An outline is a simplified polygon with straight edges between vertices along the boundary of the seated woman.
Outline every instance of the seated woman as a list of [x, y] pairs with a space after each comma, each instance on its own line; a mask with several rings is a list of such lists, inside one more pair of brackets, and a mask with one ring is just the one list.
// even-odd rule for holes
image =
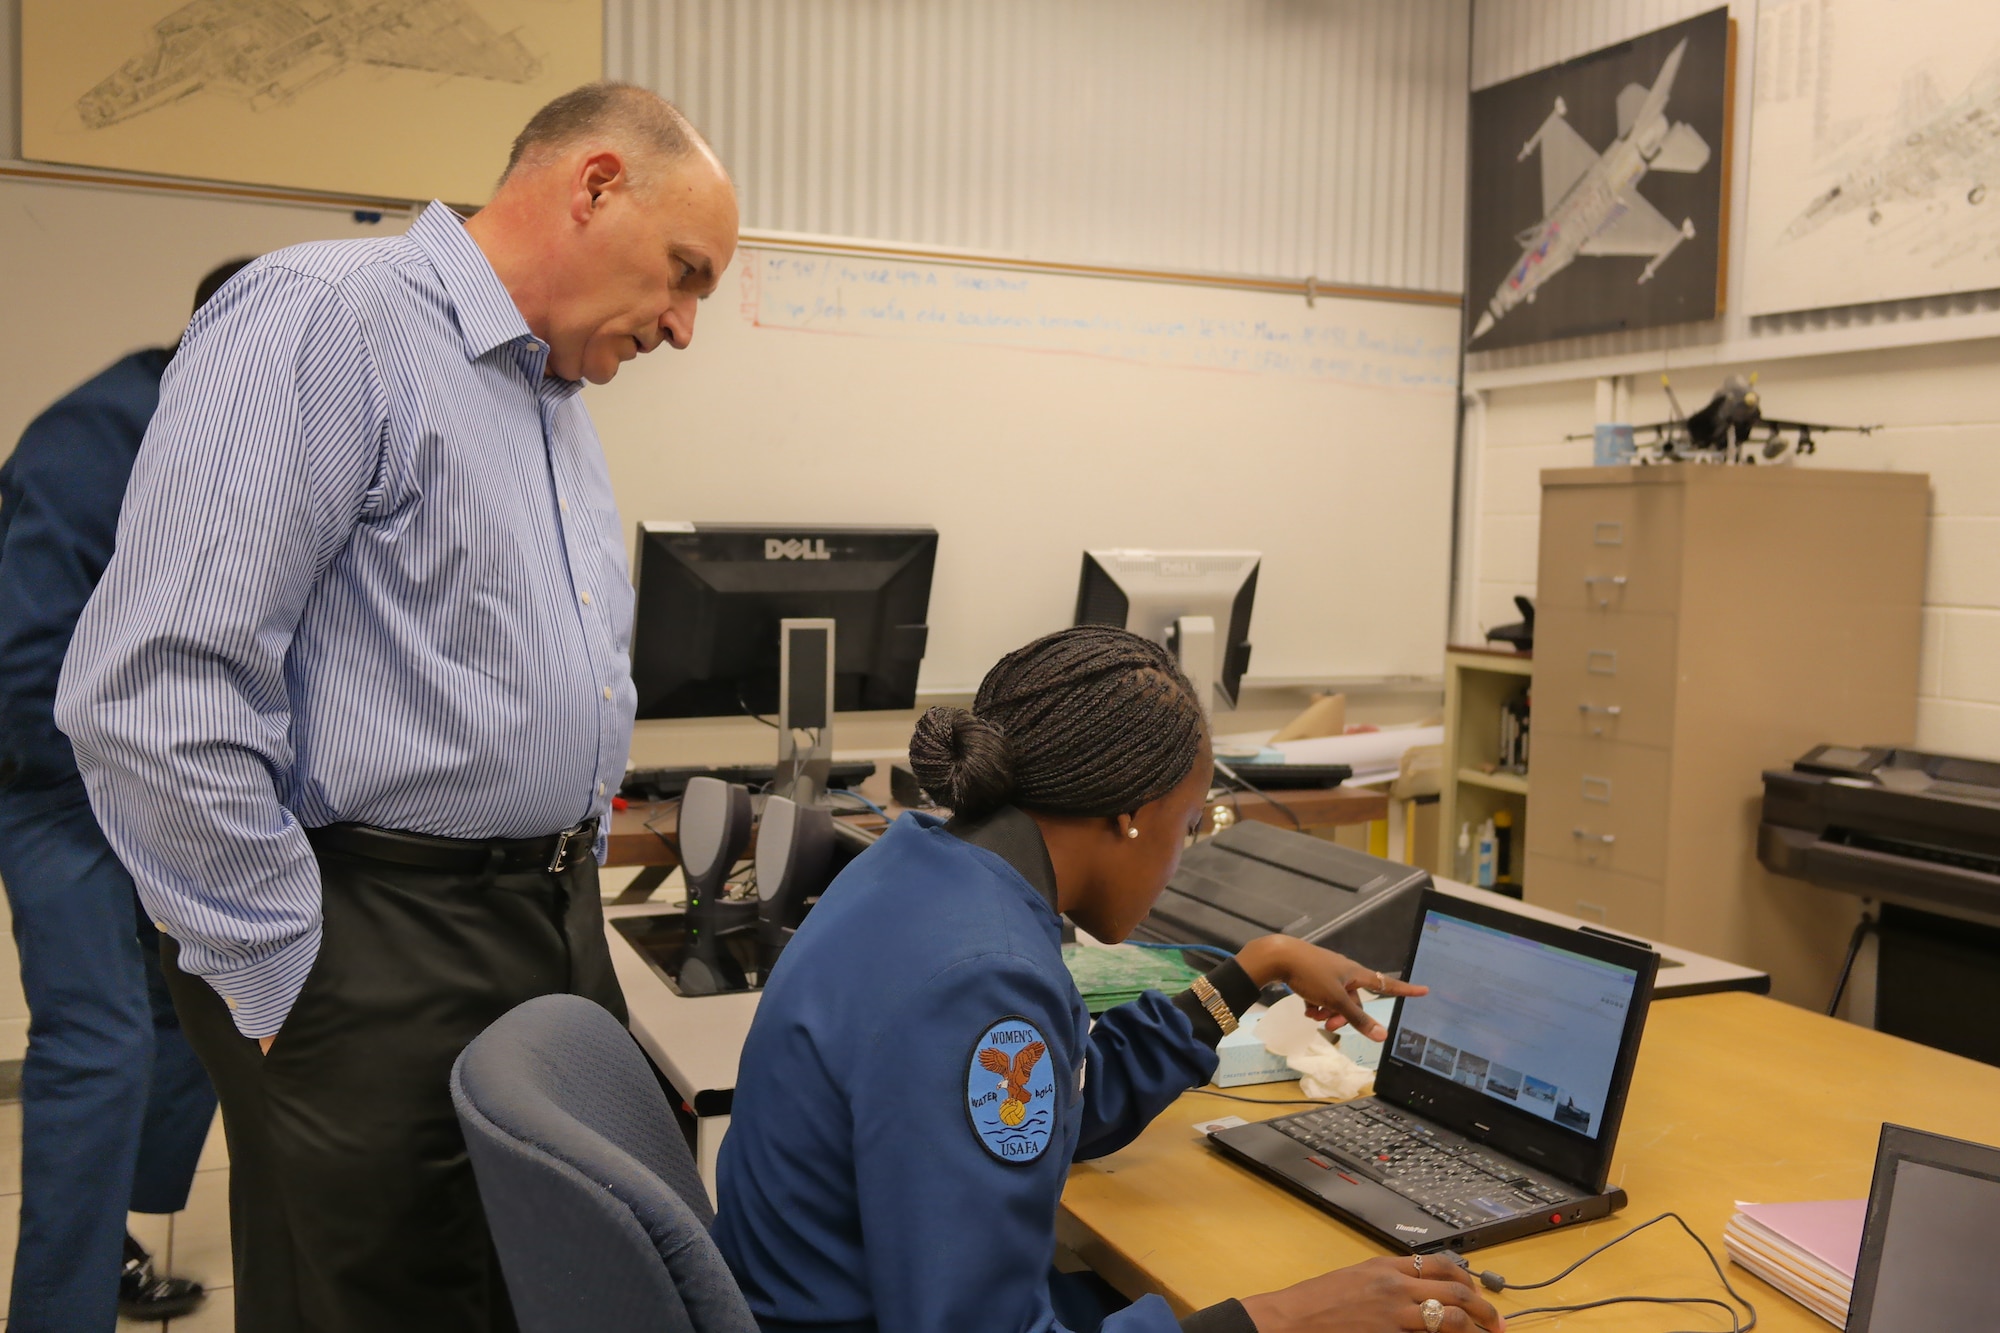
[[[1120, 941], [1143, 919], [1171, 876], [1203, 810], [1212, 764], [1205, 717], [1191, 686], [1162, 647], [1119, 629], [1087, 625], [1053, 634], [1007, 656], [984, 679], [972, 710], [932, 708], [917, 725], [910, 756], [920, 782], [955, 818], [906, 815], [835, 881], [791, 942], [764, 993], [740, 1063], [731, 1128], [721, 1150], [716, 1238], [762, 1328], [934, 1333], [1060, 1329], [1050, 1286], [1057, 1204], [1070, 1163], [1125, 1146], [1171, 1101], [1213, 1075], [1222, 1020], [1246, 1009], [1266, 982], [1285, 981], [1323, 1018], [1381, 1037], [1353, 994], [1362, 985], [1391, 994], [1422, 994], [1332, 953], [1281, 935], [1256, 940], [1174, 1000], [1151, 992], [1092, 1021], [1059, 953], [1062, 914], [1104, 942]], [[1250, 1330], [1500, 1330], [1501, 1319], [1453, 1265], [1383, 1258], [1176, 1320], [1164, 1300], [1150, 1295], [1102, 1320], [1107, 1332]]]

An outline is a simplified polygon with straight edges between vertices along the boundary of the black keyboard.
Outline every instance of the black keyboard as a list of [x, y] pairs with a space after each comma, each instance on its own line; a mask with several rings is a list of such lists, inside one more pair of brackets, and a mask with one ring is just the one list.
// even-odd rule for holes
[[1445, 1141], [1427, 1124], [1378, 1102], [1343, 1104], [1270, 1122], [1272, 1127], [1356, 1175], [1375, 1180], [1440, 1219], [1464, 1229], [1573, 1200], [1577, 1193], [1528, 1178], [1509, 1161], [1471, 1145]]
[[1304, 790], [1333, 788], [1343, 784], [1353, 775], [1351, 766], [1344, 764], [1295, 764], [1246, 762], [1231, 765], [1244, 784], [1256, 790]]
[[[682, 796], [690, 779], [697, 777], [713, 777], [728, 783], [746, 785], [754, 790], [767, 787], [774, 781], [775, 765], [681, 766], [628, 769], [618, 793], [630, 800], [667, 800]], [[871, 777], [876, 769], [875, 761], [835, 761], [830, 768], [829, 786], [838, 789], [849, 788]]]

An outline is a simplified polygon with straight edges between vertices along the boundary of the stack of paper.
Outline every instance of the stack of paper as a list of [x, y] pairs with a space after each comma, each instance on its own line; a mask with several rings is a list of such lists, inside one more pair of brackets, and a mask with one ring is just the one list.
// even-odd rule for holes
[[1158, 990], [1171, 995], [1183, 990], [1198, 973], [1177, 951], [1145, 949], [1130, 945], [1110, 947], [1066, 945], [1062, 948], [1064, 960], [1092, 1016], [1137, 998], [1146, 989]]
[[1845, 1329], [1865, 1219], [1866, 1199], [1778, 1204], [1740, 1204], [1725, 1228], [1725, 1245], [1729, 1258], [1816, 1313], [1837, 1328]]

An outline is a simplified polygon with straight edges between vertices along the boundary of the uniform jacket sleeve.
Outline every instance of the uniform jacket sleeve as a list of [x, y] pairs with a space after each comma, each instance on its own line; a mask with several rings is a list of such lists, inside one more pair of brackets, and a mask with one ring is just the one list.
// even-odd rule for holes
[[330, 285], [281, 268], [258, 266], [239, 276], [199, 313], [169, 371], [128, 488], [114, 555], [78, 626], [58, 691], [56, 720], [72, 741], [99, 821], [152, 914], [179, 943], [181, 966], [204, 977], [227, 1001], [244, 1036], [263, 1037], [278, 1031], [318, 951], [319, 875], [309, 844], [284, 802], [294, 765], [286, 659], [299, 618], [321, 574], [344, 545], [368, 502], [380, 468], [387, 399], [358, 316]]
[[1075, 1154], [1077, 1161], [1104, 1156], [1127, 1145], [1178, 1096], [1209, 1081], [1218, 1063], [1213, 1043], [1201, 1041], [1186, 1014], [1162, 994], [1149, 990], [1133, 1001], [1100, 1014], [1090, 1036], [1081, 1134]]
[[138, 440], [152, 408], [151, 395], [136, 392], [150, 377], [136, 366], [127, 368], [132, 402], [110, 393], [70, 395], [31, 423], [0, 478], [0, 668], [0, 786], [43, 787], [78, 778], [70, 742], [56, 728], [53, 713], [58, 673], [78, 618], [112, 554], [118, 514]]
[[[1026, 1333], [1059, 1328], [1049, 1304], [1047, 1278], [1053, 1259], [1055, 1214], [1070, 1162], [1068, 1140], [1083, 1113], [1076, 1072], [1083, 1056], [1071, 997], [1026, 958], [990, 953], [955, 965], [934, 977], [889, 1015], [865, 1046], [849, 1078], [859, 1210], [876, 1321], [882, 1333], [928, 1333], [942, 1329]], [[969, 1119], [967, 1082], [979, 1039], [994, 1023], [1020, 1018], [1036, 1026], [1048, 1047], [1061, 1114], [1047, 1147], [1030, 1162], [1002, 1161], [984, 1148]], [[1104, 1322], [1105, 1333], [1166, 1333], [1180, 1326], [1163, 1299], [1150, 1295]]]

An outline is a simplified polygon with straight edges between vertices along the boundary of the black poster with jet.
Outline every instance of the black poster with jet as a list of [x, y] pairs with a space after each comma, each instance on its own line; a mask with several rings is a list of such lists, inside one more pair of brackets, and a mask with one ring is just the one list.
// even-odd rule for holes
[[1724, 229], [1735, 33], [1724, 8], [1474, 93], [1471, 98], [1468, 298], [1473, 352], [1563, 338], [1712, 318], [1721, 310], [1726, 254]]

